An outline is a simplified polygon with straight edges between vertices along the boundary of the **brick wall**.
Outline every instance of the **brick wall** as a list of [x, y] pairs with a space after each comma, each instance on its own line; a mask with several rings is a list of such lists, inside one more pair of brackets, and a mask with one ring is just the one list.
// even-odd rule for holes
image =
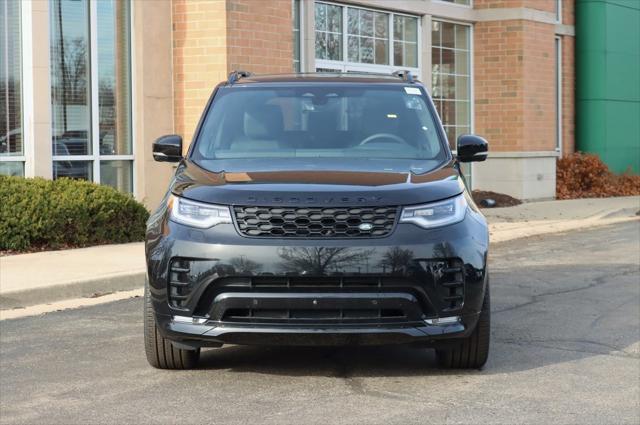
[[556, 82], [555, 33], [553, 25], [529, 21], [522, 22], [523, 30], [523, 65], [524, 69], [523, 92], [524, 112], [524, 135], [522, 146], [523, 150], [536, 151], [553, 151], [556, 146]]
[[[551, 12], [555, 12], [556, 0], [474, 0], [473, 5], [474, 9], [485, 9], [489, 8], [493, 9], [500, 8], [518, 8], [523, 7]], [[574, 1], [572, 0], [563, 0], [566, 1]]]
[[473, 3], [473, 9], [485, 9], [489, 8], [493, 9], [498, 8], [508, 8], [523, 7], [523, 0], [475, 0]]
[[224, 0], [173, 0], [173, 33], [174, 123], [175, 132], [183, 136], [185, 147], [190, 143], [195, 127], [214, 86], [227, 76], [227, 38]]
[[524, 50], [523, 27], [520, 21], [477, 22], [474, 31], [474, 76], [475, 98], [475, 131], [489, 139], [492, 150], [501, 151], [521, 150], [524, 136], [524, 106], [523, 102], [524, 90]]
[[575, 0], [563, 0], [562, 5], [562, 23], [568, 25], [575, 25]]
[[228, 58], [229, 70], [242, 69], [262, 74], [271, 73], [285, 73], [293, 71], [292, 9], [292, 0], [273, 0], [267, 1], [245, 0], [227, 0], [227, 26]]
[[[477, 22], [474, 28], [475, 132], [487, 136], [494, 151], [553, 151], [556, 145], [556, 85], [555, 25], [523, 20]], [[574, 151], [574, 73], [573, 36], [562, 36], [562, 124], [563, 152], [569, 153]], [[476, 0], [475, 7], [486, 8], [501, 7], [533, 7], [549, 11], [555, 10], [555, 1], [529, 0]], [[563, 23], [573, 24], [573, 1], [565, 0], [563, 4]]]
[[293, 68], [291, 0], [173, 0], [173, 12], [174, 124], [175, 132], [183, 136], [186, 150], [207, 101], [216, 85], [226, 79], [230, 70], [241, 69], [261, 73], [276, 73], [291, 72]]

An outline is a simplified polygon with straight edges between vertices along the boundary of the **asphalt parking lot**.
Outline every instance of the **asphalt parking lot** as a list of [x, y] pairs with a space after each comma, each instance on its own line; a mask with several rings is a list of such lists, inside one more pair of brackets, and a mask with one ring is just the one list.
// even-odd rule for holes
[[577, 423], [640, 424], [640, 226], [637, 221], [597, 229], [507, 242], [493, 246], [490, 263], [492, 280], [492, 344], [489, 362], [482, 371], [444, 371], [437, 368], [433, 351], [406, 347], [348, 348], [265, 348], [230, 346], [203, 352], [200, 369], [189, 371], [159, 371], [147, 366], [143, 350], [141, 302], [140, 297], [98, 306], [0, 322], [0, 423], [137, 423], [399, 423]]

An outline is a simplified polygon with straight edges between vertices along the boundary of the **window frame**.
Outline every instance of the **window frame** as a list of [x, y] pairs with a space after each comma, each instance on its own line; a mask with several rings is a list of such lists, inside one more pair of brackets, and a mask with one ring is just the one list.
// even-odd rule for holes
[[[19, 45], [20, 50], [19, 65], [20, 69], [19, 74], [21, 80], [20, 83], [20, 126], [22, 149], [21, 155], [6, 155], [0, 156], [0, 163], [15, 163], [17, 162], [22, 164], [22, 176], [26, 176], [28, 171], [27, 166], [27, 139], [25, 136], [26, 125], [25, 127], [25, 85], [26, 69], [24, 61], [25, 37], [24, 38], [25, 28], [25, 14], [29, 12], [30, 7], [26, 8], [23, 2], [16, 2], [19, 8], [18, 15], [20, 20], [18, 30], [20, 40]], [[8, 8], [8, 2], [3, 2], [3, 7]], [[8, 68], [8, 61], [6, 65]]]
[[563, 146], [563, 110], [562, 112], [563, 104], [563, 60], [562, 37], [558, 36], [554, 36], [555, 60], [555, 68], [556, 76], [555, 80], [556, 114], [555, 121], [556, 119], [556, 144], [555, 151], [558, 152], [559, 156], [562, 156]]
[[[468, 61], [469, 67], [469, 131], [470, 134], [475, 134], [475, 105], [474, 70], [475, 66], [474, 59], [474, 23], [464, 22], [434, 16], [431, 21], [445, 22], [457, 25], [462, 25], [469, 28], [469, 57]], [[469, 188], [473, 189], [474, 176], [475, 172], [475, 166], [473, 162], [468, 164], [462, 164], [464, 177], [468, 179]], [[445, 125], [441, 117], [439, 117], [444, 131], [444, 136], [449, 144]], [[457, 155], [457, 144], [449, 147], [453, 155]], [[435, 98], [433, 99], [435, 111], [438, 111]], [[434, 47], [433, 40], [431, 40], [431, 51]], [[433, 95], [433, 86], [431, 89], [431, 95]], [[435, 46], [440, 49], [443, 47]], [[431, 73], [434, 71], [431, 68]]]
[[469, 4], [464, 4], [456, 3], [452, 1], [442, 0], [431, 0], [435, 3], [450, 5], [457, 7], [461, 7], [468, 8], [472, 9], [474, 5], [474, 0], [469, 0]]
[[[314, 6], [318, 3], [338, 6], [342, 8], [342, 56], [343, 60], [339, 61], [315, 58], [315, 70], [322, 69], [330, 69], [343, 72], [350, 72], [381, 73], [390, 74], [397, 70], [408, 70], [416, 75], [420, 75], [422, 56], [422, 21], [420, 16], [381, 9], [346, 4], [323, 0], [313, 2]], [[371, 11], [379, 13], [384, 13], [388, 15], [388, 50], [387, 52], [389, 65], [379, 64], [354, 62], [348, 61], [348, 34], [347, 30], [348, 20], [348, 8]], [[417, 19], [417, 67], [412, 67], [394, 64], [394, 55], [393, 57], [394, 45], [393, 21], [395, 15], [413, 18]], [[315, 24], [313, 31], [315, 38]]]
[[[305, 30], [304, 19], [305, 13], [304, 9], [306, 1], [300, 0], [292, 0], [292, 15], [296, 10], [296, 4], [298, 9], [298, 23], [299, 25], [297, 29], [294, 27], [292, 32], [298, 32], [298, 51], [299, 55], [296, 59], [295, 54], [295, 45], [296, 41], [294, 35], [292, 41], [294, 44], [294, 55], [293, 62], [294, 72], [303, 73], [304, 71], [305, 56], [304, 55], [304, 38]], [[298, 64], [298, 68], [296, 71], [296, 61]], [[292, 16], [292, 21], [293, 19], [295, 23], [295, 17]]]
[[[465, 26], [469, 28], [469, 61], [468, 59], [469, 67], [469, 112], [470, 116], [469, 123], [469, 132], [473, 134], [475, 131], [475, 114], [474, 77], [474, 25], [470, 23], [441, 18], [437, 17], [433, 17], [432, 21], [451, 23], [452, 24]], [[442, 49], [442, 47], [434, 45], [432, 40], [431, 49], [432, 51], [434, 47]], [[433, 86], [430, 93], [433, 99], [435, 105], [436, 100], [433, 96]], [[450, 148], [455, 154], [457, 146], [454, 146]], [[443, 127], [446, 130], [444, 122], [442, 122], [442, 117], [440, 117]], [[443, 48], [445, 49], [454, 51], [457, 49]], [[454, 127], [459, 127], [458, 125], [454, 125]], [[438, 109], [436, 105], [436, 110]]]
[[[135, 53], [133, 49], [135, 44], [133, 37], [134, 12], [133, 1], [128, 1], [129, 13], [129, 45], [131, 108], [131, 154], [111, 155], [100, 155], [100, 126], [98, 58], [98, 0], [87, 0], [89, 9], [88, 35], [89, 39], [88, 48], [89, 61], [90, 127], [89, 131], [92, 155], [51, 155], [51, 162], [62, 161], [91, 161], [92, 176], [88, 180], [99, 184], [103, 184], [101, 180], [101, 163], [112, 161], [129, 161], [131, 165], [131, 194], [136, 193], [137, 185], [137, 176], [135, 160], [136, 153], [135, 132], [135, 104], [134, 99], [135, 87], [134, 78], [135, 74], [134, 63]], [[53, 179], [53, 166], [51, 176]]]

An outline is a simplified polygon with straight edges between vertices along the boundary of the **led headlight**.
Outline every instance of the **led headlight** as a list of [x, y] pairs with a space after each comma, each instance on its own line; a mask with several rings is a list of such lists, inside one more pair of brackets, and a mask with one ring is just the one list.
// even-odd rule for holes
[[209, 228], [219, 224], [228, 223], [232, 223], [231, 219], [229, 207], [202, 203], [184, 199], [176, 196], [172, 196], [170, 203], [171, 208], [170, 219], [175, 222], [198, 228]]
[[429, 204], [403, 208], [400, 222], [408, 223], [412, 223], [423, 228], [431, 228], [458, 223], [464, 219], [467, 207], [467, 202], [462, 194], [453, 198], [447, 200]]

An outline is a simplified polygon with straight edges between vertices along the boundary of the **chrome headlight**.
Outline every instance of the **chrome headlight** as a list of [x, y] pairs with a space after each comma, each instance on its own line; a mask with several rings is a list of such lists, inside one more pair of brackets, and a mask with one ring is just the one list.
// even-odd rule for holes
[[453, 198], [438, 202], [416, 206], [403, 208], [400, 222], [407, 223], [412, 223], [423, 228], [433, 228], [457, 223], [463, 220], [468, 206], [463, 194]]
[[207, 204], [193, 201], [172, 195], [170, 199], [170, 219], [178, 223], [198, 228], [209, 228], [219, 224], [228, 223], [232, 223], [229, 206], [222, 206], [211, 204]]

